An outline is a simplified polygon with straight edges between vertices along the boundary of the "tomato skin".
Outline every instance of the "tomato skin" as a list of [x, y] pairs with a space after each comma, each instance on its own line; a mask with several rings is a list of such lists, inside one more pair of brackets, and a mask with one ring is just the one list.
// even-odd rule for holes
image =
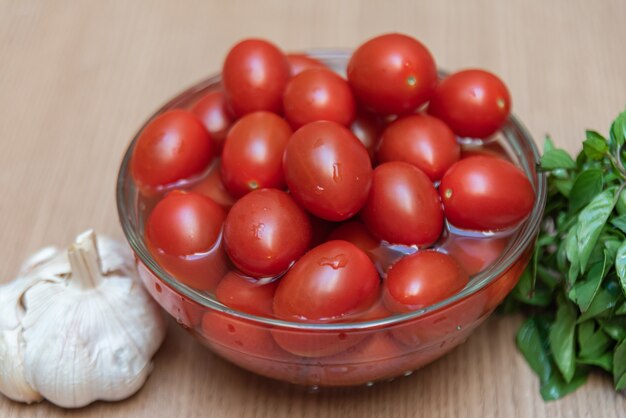
[[221, 347], [225, 347], [235, 351], [241, 356], [248, 353], [264, 358], [271, 358], [278, 349], [276, 346], [268, 329], [265, 329], [258, 325], [244, 319], [233, 317], [223, 313], [210, 310], [205, 313], [202, 319], [201, 328], [203, 336], [208, 340], [211, 345], [217, 344], [220, 349], [219, 352], [222, 353]]
[[469, 237], [454, 235], [450, 235], [442, 247], [444, 251], [454, 257], [468, 274], [473, 275], [478, 273], [493, 263], [502, 254], [510, 237]]
[[368, 308], [374, 303], [378, 294], [379, 286], [379, 276], [373, 264], [365, 253], [348, 241], [329, 241], [314, 248], [301, 257], [280, 281], [274, 299], [273, 309], [277, 318], [300, 322], [315, 321], [315, 322], [336, 320], [347, 314]]
[[516, 225], [530, 214], [535, 200], [535, 195], [532, 185], [522, 170], [510, 162], [498, 158], [475, 156], [460, 161], [451, 167], [442, 179], [439, 190], [443, 203], [446, 217], [451, 224], [461, 229], [485, 231], [502, 230]]
[[268, 41], [256, 39], [247, 39], [235, 45], [229, 52], [224, 62], [222, 73], [223, 84], [226, 97], [234, 114], [239, 117], [251, 112], [263, 110], [280, 113], [282, 106], [282, 96], [287, 82], [290, 76], [289, 64], [284, 54], [274, 45]]
[[208, 93], [197, 101], [190, 110], [200, 119], [211, 136], [215, 148], [216, 154], [220, 154], [229, 129], [235, 119], [231, 111], [228, 107], [223, 91], [214, 91]]
[[225, 216], [224, 210], [217, 204], [205, 196], [196, 193], [175, 190], [166, 195], [154, 208], [147, 220], [145, 233], [149, 241], [169, 255], [186, 256], [206, 252], [214, 246], [219, 237]]
[[334, 221], [345, 220], [358, 212], [365, 202], [371, 185], [372, 171], [370, 159], [366, 149], [350, 131], [343, 126], [331, 121], [319, 121], [305, 125], [294, 133], [289, 141], [285, 150], [283, 165], [286, 182], [294, 199], [310, 212], [323, 219]]
[[301, 53], [290, 53], [286, 55], [286, 56], [289, 63], [291, 76], [294, 77], [299, 74], [306, 70], [313, 68], [321, 68], [326, 69], [328, 68], [323, 63], [316, 59]]
[[255, 277], [266, 277], [278, 275], [283, 272], [308, 249], [312, 238], [311, 224], [308, 215], [294, 201], [287, 193], [274, 189], [261, 189], [247, 194], [235, 203], [228, 214], [224, 223], [224, 239], [226, 250], [232, 262], [245, 274]]
[[389, 269], [384, 283], [383, 298], [388, 309], [394, 312], [404, 312], [421, 309], [442, 301], [458, 292], [469, 283], [469, 277], [456, 260], [449, 255], [433, 250], [415, 252], [402, 258]]
[[320, 120], [330, 120], [346, 126], [351, 124], [355, 117], [356, 109], [355, 101], [349, 85], [343, 78], [328, 69], [320, 68], [312, 68], [304, 71], [291, 79], [287, 84], [283, 98], [283, 105], [285, 116], [293, 128], [297, 129], [308, 123]]
[[192, 191], [203, 195], [211, 199], [216, 203], [220, 205], [224, 210], [229, 211], [236, 200], [226, 189], [223, 183], [221, 173], [221, 161], [217, 161], [211, 169], [210, 173], [203, 179], [200, 182], [193, 186]]
[[384, 127], [384, 122], [376, 115], [362, 111], [358, 111], [354, 121], [351, 125], [350, 128], [353, 133], [361, 142], [365, 147], [374, 163], [375, 151]]
[[338, 227], [334, 229], [328, 237], [328, 240], [341, 240], [349, 242], [355, 245], [360, 249], [372, 257], [374, 252], [380, 245], [380, 241], [371, 235], [364, 225], [358, 221], [349, 221], [340, 224]]
[[240, 197], [253, 190], [264, 188], [285, 188], [285, 183], [282, 162], [285, 147], [291, 135], [292, 131], [287, 122], [273, 113], [260, 111], [247, 114], [236, 122], [230, 130], [222, 153], [221, 170], [223, 182], [229, 192], [236, 197]]
[[353, 54], [348, 64], [347, 71], [348, 80], [358, 101], [373, 112], [386, 115], [391, 114], [405, 114], [413, 111], [430, 99], [437, 83], [437, 72], [434, 59], [426, 47], [418, 41], [410, 37], [399, 34], [386, 34], [374, 38], [361, 45]]
[[138, 136], [133, 151], [131, 159], [131, 171], [133, 178], [139, 186], [156, 187], [166, 185], [199, 174], [209, 165], [214, 152], [210, 135], [200, 121], [193, 113], [179, 109], [174, 109], [161, 114], [148, 123]]
[[405, 117], [391, 123], [382, 134], [376, 155], [379, 162], [402, 161], [409, 163], [420, 169], [433, 181], [439, 181], [450, 166], [459, 160], [461, 149], [453, 132], [440, 120], [428, 115], [419, 114]]
[[277, 285], [276, 281], [268, 283], [262, 283], [258, 281], [244, 276], [234, 271], [229, 271], [222, 279], [219, 283], [215, 292], [217, 300], [229, 307], [240, 311], [259, 316], [272, 317], [272, 310], [273, 298]]
[[419, 169], [405, 162], [388, 162], [378, 166], [374, 171], [371, 191], [361, 213], [361, 219], [372, 234], [392, 244], [427, 246], [436, 242], [443, 230], [443, 212], [437, 192], [429, 178]]
[[460, 137], [485, 138], [491, 135], [503, 126], [510, 113], [511, 105], [511, 98], [507, 87], [496, 75], [483, 70], [471, 69], [454, 73], [443, 80], [438, 86], [429, 104], [428, 112], [444, 121]]

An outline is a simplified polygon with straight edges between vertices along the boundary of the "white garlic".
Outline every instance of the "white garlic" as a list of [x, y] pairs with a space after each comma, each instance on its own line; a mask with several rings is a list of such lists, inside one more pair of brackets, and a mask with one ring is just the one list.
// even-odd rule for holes
[[80, 407], [97, 400], [119, 400], [129, 397], [143, 385], [152, 367], [151, 359], [165, 336], [165, 324], [159, 309], [138, 281], [136, 270], [132, 255], [126, 246], [105, 237], [96, 237], [92, 230], [77, 236], [76, 242], [65, 252], [48, 247], [27, 260], [16, 280], [0, 287], [0, 391], [10, 398], [29, 403], [45, 398], [62, 407]]

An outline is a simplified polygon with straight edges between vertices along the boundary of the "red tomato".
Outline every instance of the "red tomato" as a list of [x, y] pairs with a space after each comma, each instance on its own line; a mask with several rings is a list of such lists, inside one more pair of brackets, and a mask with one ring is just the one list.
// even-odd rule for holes
[[[329, 356], [342, 352], [355, 345], [364, 339], [366, 334], [362, 333], [336, 331], [310, 330], [294, 331], [276, 327], [270, 332], [275, 342], [284, 350], [292, 354], [303, 357], [313, 358]], [[304, 378], [304, 383], [311, 383], [320, 377], [312, 376], [311, 369], [307, 364], [302, 371], [307, 374]]]
[[419, 169], [405, 162], [390, 162], [379, 165], [374, 171], [371, 191], [361, 214], [363, 222], [374, 235], [393, 244], [427, 246], [433, 244], [439, 237], [443, 229], [443, 213], [437, 192], [429, 178]]
[[154, 208], [147, 220], [145, 233], [151, 243], [168, 254], [178, 256], [186, 256], [206, 252], [214, 246], [220, 234], [225, 215], [224, 209], [207, 197], [193, 192], [173, 191], [165, 196]]
[[347, 241], [355, 245], [360, 249], [372, 257], [376, 249], [378, 249], [380, 245], [380, 241], [371, 235], [364, 225], [358, 221], [349, 221], [340, 224], [328, 237], [328, 240], [340, 240]]
[[446, 217], [451, 224], [461, 229], [476, 230], [501, 230], [514, 226], [528, 216], [534, 204], [535, 194], [532, 185], [522, 170], [510, 162], [497, 158], [476, 156], [459, 161], [450, 168], [443, 178], [439, 187], [439, 192], [443, 202]]
[[294, 133], [287, 145], [284, 157], [284, 171], [287, 184], [295, 200], [316, 216], [331, 221], [345, 220], [358, 212], [364, 204], [370, 189], [372, 174], [371, 162], [366, 149], [348, 129], [334, 122], [326, 121], [319, 121], [308, 124]]
[[350, 128], [353, 133], [361, 142], [364, 145], [368, 152], [372, 161], [374, 160], [375, 150], [378, 144], [381, 135], [383, 131], [384, 124], [382, 120], [374, 114], [370, 114], [362, 111], [357, 113], [356, 117]]
[[344, 79], [330, 70], [322, 68], [315, 68], [304, 71], [291, 79], [287, 84], [283, 98], [283, 104], [285, 116], [293, 128], [296, 129], [308, 123], [320, 120], [327, 120], [336, 122], [345, 126], [349, 125], [354, 120], [356, 111], [354, 98], [349, 85]]
[[284, 54], [274, 45], [264, 40], [248, 39], [237, 44], [230, 50], [224, 62], [222, 74], [224, 88], [227, 100], [236, 116], [240, 116], [254, 111], [265, 110], [280, 113], [282, 105], [282, 96], [290, 74], [289, 64]]
[[458, 135], [462, 137], [485, 138], [494, 133], [504, 125], [511, 109], [511, 99], [506, 85], [496, 76], [484, 70], [465, 70], [453, 74], [442, 81], [437, 88], [430, 102], [428, 112], [441, 119]]
[[532, 247], [529, 247], [511, 267], [488, 285], [488, 286], [481, 291], [486, 293], [488, 301], [483, 312], [488, 313], [495, 309], [513, 289], [519, 280], [529, 261], [532, 253]]
[[149, 122], [139, 134], [135, 143], [131, 160], [131, 170], [134, 180], [141, 186], [156, 187], [172, 183], [201, 173], [209, 164], [213, 156], [213, 148], [210, 135], [196, 116], [190, 112], [177, 109], [165, 112]]
[[323, 63], [316, 59], [311, 57], [304, 54], [296, 53], [291, 53], [286, 55], [288, 62], [289, 62], [291, 75], [293, 77], [301, 73], [306, 70], [313, 68], [327, 68]]
[[433, 57], [425, 46], [413, 38], [399, 34], [385, 34], [372, 39], [361, 45], [353, 54], [348, 64], [347, 71], [348, 80], [358, 101], [373, 112], [381, 114], [404, 114], [412, 112], [429, 100], [436, 86], [437, 80], [437, 71]]
[[208, 93], [197, 101], [190, 110], [198, 116], [212, 137], [216, 154], [220, 154], [229, 129], [234, 121], [234, 117], [230, 109], [228, 108], [223, 91], [214, 91]]
[[370, 307], [376, 298], [379, 286], [379, 276], [374, 266], [366, 254], [353, 244], [345, 241], [329, 241], [316, 247], [301, 257], [280, 281], [274, 300], [274, 313], [277, 318], [294, 321], [327, 321], [340, 319], [344, 315]]
[[469, 277], [456, 260], [447, 254], [432, 250], [415, 252], [402, 258], [389, 269], [384, 284], [383, 296], [386, 306], [393, 312], [403, 312], [421, 309], [442, 301], [458, 292], [466, 286], [469, 281]]
[[461, 159], [465, 159], [474, 156], [484, 156], [489, 157], [500, 158], [511, 162], [511, 159], [506, 152], [498, 142], [490, 142], [479, 146], [472, 146], [468, 145], [462, 146], [461, 151]]
[[442, 247], [442, 249], [459, 261], [461, 265], [468, 274], [473, 275], [478, 273], [492, 264], [501, 255], [505, 248], [508, 241], [508, 237], [467, 237], [455, 235], [450, 235]]
[[210, 198], [224, 209], [227, 211], [232, 207], [236, 200], [226, 189], [223, 183], [221, 175], [221, 163], [219, 160], [211, 169], [210, 173], [192, 188], [192, 191], [201, 194]]
[[215, 292], [217, 300], [229, 307], [240, 311], [259, 316], [272, 317], [272, 310], [273, 298], [277, 284], [277, 282], [263, 283], [258, 281], [241, 275], [234, 271], [229, 271], [219, 283]]
[[224, 239], [227, 252], [232, 262], [243, 272], [254, 277], [274, 276], [283, 272], [308, 249], [312, 238], [311, 224], [307, 214], [299, 207], [287, 193], [273, 189], [262, 189], [250, 193], [240, 199], [231, 209], [224, 223]]
[[202, 334], [210, 343], [229, 348], [238, 352], [252, 354], [260, 357], [271, 358], [277, 348], [268, 329], [243, 319], [234, 317], [215, 311], [207, 311], [203, 317], [201, 325]]
[[421, 114], [404, 117], [390, 124], [383, 132], [376, 155], [379, 162], [402, 161], [409, 163], [420, 169], [433, 181], [439, 181], [451, 165], [460, 159], [460, 147], [453, 132], [442, 122], [434, 117]]
[[285, 188], [285, 183], [282, 162], [285, 147], [291, 135], [292, 131], [287, 122], [275, 114], [268, 112], [252, 112], [241, 118], [230, 130], [223, 150], [221, 171], [224, 184], [229, 192], [236, 197], [240, 197], [253, 190], [264, 188]]

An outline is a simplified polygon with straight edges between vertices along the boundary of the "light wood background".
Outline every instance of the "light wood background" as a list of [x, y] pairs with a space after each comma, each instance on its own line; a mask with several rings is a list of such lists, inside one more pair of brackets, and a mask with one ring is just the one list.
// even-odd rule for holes
[[[47, 244], [65, 244], [88, 226], [122, 239], [115, 208], [114, 186], [118, 165], [131, 136], [149, 114], [175, 93], [218, 70], [227, 48], [242, 37], [267, 37], [287, 50], [321, 47], [353, 47], [376, 34], [397, 30], [416, 36], [429, 46], [440, 66], [451, 70], [479, 65], [498, 73], [510, 85], [515, 109], [540, 144], [549, 132], [559, 146], [578, 151], [586, 127], [606, 132], [610, 122], [626, 105], [626, 1], [583, 0], [381, 1], [296, 0], [114, 1], [0, 0], [0, 255], [0, 280], [11, 280], [24, 256]], [[608, 376], [592, 375], [588, 386], [560, 401], [545, 404], [538, 395], [538, 382], [515, 349], [514, 334], [521, 318], [492, 318], [463, 345], [445, 358], [408, 378], [370, 388], [312, 394], [244, 372], [210, 354], [171, 322], [168, 337], [157, 357], [155, 371], [143, 389], [129, 400], [113, 404], [99, 403], [78, 411], [64, 411], [46, 403], [27, 407], [0, 397], [0, 417], [88, 416], [191, 417], [471, 417], [626, 417], [626, 399], [614, 392]]]

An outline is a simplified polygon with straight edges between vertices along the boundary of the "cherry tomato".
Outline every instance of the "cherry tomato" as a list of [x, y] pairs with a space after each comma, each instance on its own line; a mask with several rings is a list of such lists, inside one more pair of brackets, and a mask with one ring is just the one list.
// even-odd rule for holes
[[433, 181], [439, 181], [451, 165], [460, 159], [460, 147], [453, 132], [441, 121], [431, 116], [425, 115], [412, 115], [400, 119], [392, 123], [387, 127], [382, 135], [376, 155], [379, 162], [402, 161], [409, 163], [420, 169]]
[[293, 128], [296, 129], [308, 123], [320, 120], [330, 120], [346, 126], [351, 124], [355, 117], [355, 102], [349, 85], [343, 78], [328, 69], [320, 68], [312, 68], [304, 71], [291, 79], [286, 87], [283, 99], [283, 104], [285, 116]]
[[350, 128], [354, 135], [358, 138], [368, 151], [370, 157], [374, 162], [375, 151], [379, 141], [379, 139], [383, 131], [384, 123], [378, 116], [366, 112], [360, 111], [357, 114], [355, 119]]
[[284, 54], [273, 44], [264, 40], [252, 39], [247, 39], [234, 46], [229, 52], [224, 62], [222, 73], [223, 83], [226, 97], [235, 115], [240, 116], [255, 111], [263, 110], [280, 113], [282, 106], [282, 96], [290, 74], [289, 64]]
[[485, 138], [491, 135], [503, 126], [510, 112], [511, 106], [511, 99], [506, 85], [496, 76], [484, 70], [465, 70], [453, 74], [442, 81], [437, 88], [430, 102], [428, 112], [441, 119], [458, 135], [462, 137]]
[[327, 68], [323, 63], [316, 59], [311, 57], [304, 54], [296, 53], [291, 53], [286, 55], [288, 61], [290, 66], [290, 72], [292, 77], [296, 76], [306, 70], [313, 68]]
[[437, 72], [434, 60], [427, 48], [417, 40], [401, 34], [385, 34], [372, 39], [360, 46], [353, 54], [348, 64], [347, 71], [348, 80], [358, 101], [371, 111], [381, 114], [404, 114], [412, 112], [429, 100], [437, 84]]
[[437, 241], [443, 229], [443, 213], [437, 192], [429, 178], [419, 169], [405, 162], [390, 162], [379, 165], [374, 171], [372, 187], [366, 203], [361, 213], [362, 220], [370, 231], [376, 236], [393, 244], [428, 246]]
[[183, 110], [178, 109], [165, 112], [148, 123], [139, 135], [136, 141], [131, 159], [131, 170], [134, 180], [141, 186], [156, 187], [172, 183], [198, 174], [207, 168], [213, 156], [213, 148], [210, 135], [197, 117], [193, 113]]
[[243, 272], [254, 277], [274, 276], [283, 272], [308, 249], [312, 238], [311, 224], [307, 214], [299, 207], [287, 193], [273, 189], [262, 189], [247, 194], [235, 203], [228, 214], [224, 223], [224, 239], [227, 252], [232, 262]]
[[156, 247], [171, 255], [180, 256], [186, 256], [206, 252], [214, 246], [220, 234], [225, 215], [224, 209], [207, 197], [193, 192], [173, 191], [166, 195], [155, 207], [148, 218], [146, 225], [146, 236]]
[[226, 189], [223, 183], [221, 173], [221, 162], [217, 161], [211, 169], [208, 175], [193, 187], [191, 191], [201, 194], [210, 198], [224, 209], [227, 211], [232, 207], [236, 200]]
[[389, 269], [384, 284], [383, 296], [386, 306], [393, 312], [403, 312], [421, 309], [442, 301], [458, 292], [466, 286], [469, 281], [469, 277], [456, 260], [447, 254], [432, 250], [415, 252], [402, 258]]
[[[355, 332], [329, 331], [321, 330], [304, 330], [300, 331], [286, 330], [276, 326], [271, 332], [274, 341], [284, 350], [292, 354], [302, 357], [313, 358], [329, 356], [342, 352], [362, 341], [367, 334]], [[304, 383], [310, 383], [319, 379], [319, 376], [315, 376], [308, 364], [303, 371], [305, 374]]]
[[234, 271], [229, 271], [219, 283], [215, 292], [217, 300], [229, 307], [240, 311], [259, 316], [272, 317], [272, 310], [273, 298], [277, 284], [277, 282], [264, 283], [241, 275]]
[[213, 91], [208, 93], [197, 101], [193, 106], [191, 110], [202, 122], [212, 138], [216, 154], [220, 154], [229, 129], [235, 118], [228, 106], [223, 91]]
[[274, 300], [274, 313], [277, 318], [295, 321], [325, 321], [336, 320], [347, 314], [368, 308], [374, 303], [379, 287], [379, 276], [374, 266], [366, 254], [352, 243], [339, 241], [329, 241], [316, 247], [301, 257], [280, 281]]
[[476, 230], [501, 230], [514, 226], [527, 217], [531, 210], [535, 199], [533, 187], [523, 171], [510, 162], [497, 158], [476, 156], [459, 161], [450, 168], [443, 178], [439, 187], [439, 192], [443, 202], [446, 217], [451, 224], [461, 229]]
[[461, 151], [461, 159], [465, 159], [474, 156], [482, 156], [500, 158], [511, 162], [511, 159], [503, 148], [497, 141], [493, 141], [479, 146], [467, 145], [462, 146]]
[[292, 131], [287, 122], [275, 114], [263, 111], [250, 113], [240, 119], [230, 130], [223, 150], [221, 171], [224, 184], [229, 192], [235, 197], [239, 197], [253, 190], [264, 188], [285, 188], [285, 183], [282, 162], [285, 147], [291, 135]]
[[348, 129], [334, 122], [326, 121], [317, 121], [304, 126], [294, 133], [286, 147], [283, 164], [286, 182], [295, 200], [316, 216], [331, 221], [345, 220], [358, 212], [365, 202], [371, 185], [372, 171], [370, 159], [366, 149]]
[[349, 221], [340, 224], [337, 228], [336, 227], [328, 237], [328, 240], [341, 240], [350, 242], [366, 253], [372, 258], [376, 249], [378, 249], [380, 245], [380, 241], [371, 235], [364, 225], [358, 221]]
[[455, 258], [461, 265], [468, 274], [473, 275], [478, 273], [492, 264], [501, 255], [505, 248], [509, 237], [467, 237], [456, 235], [450, 235], [442, 247], [443, 250]]
[[202, 335], [213, 345], [229, 348], [241, 354], [249, 353], [261, 357], [270, 358], [277, 349], [269, 330], [244, 319], [234, 317], [215, 311], [207, 311], [203, 317], [201, 325]]

